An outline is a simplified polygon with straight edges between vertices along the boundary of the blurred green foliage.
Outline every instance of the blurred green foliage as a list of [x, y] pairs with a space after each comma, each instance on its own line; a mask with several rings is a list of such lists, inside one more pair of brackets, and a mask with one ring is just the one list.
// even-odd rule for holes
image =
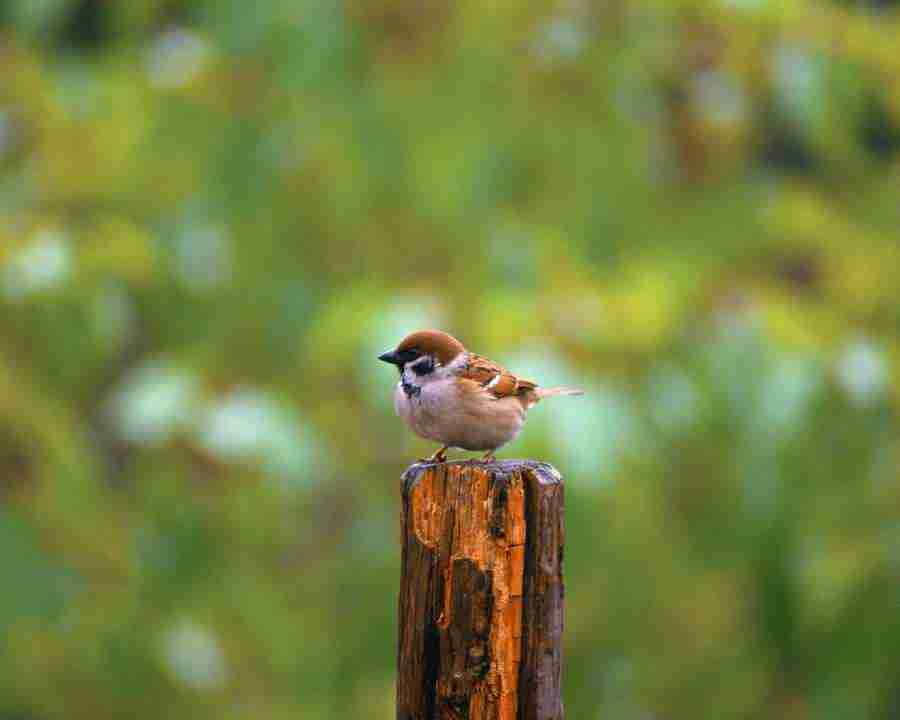
[[0, 15], [0, 720], [111, 718], [393, 718], [399, 474], [412, 459], [432, 450], [393, 418], [390, 399], [395, 376], [374, 358], [409, 330], [434, 325], [541, 382], [583, 384], [588, 395], [537, 407], [522, 437], [502, 454], [551, 460], [568, 481], [565, 699], [569, 718], [635, 718], [900, 718], [900, 500], [897, 417], [900, 388], [900, 7], [896, 2], [578, 0], [501, 2], [274, 0], [8, 0]]

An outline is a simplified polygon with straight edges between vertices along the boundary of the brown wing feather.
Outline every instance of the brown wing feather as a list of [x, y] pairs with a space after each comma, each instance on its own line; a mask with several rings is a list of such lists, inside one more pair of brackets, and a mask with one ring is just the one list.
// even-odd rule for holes
[[533, 391], [538, 386], [532, 381], [517, 377], [498, 364], [481, 356], [470, 354], [466, 366], [462, 369], [460, 376], [476, 383], [486, 390], [497, 399], [512, 396], [523, 396]]

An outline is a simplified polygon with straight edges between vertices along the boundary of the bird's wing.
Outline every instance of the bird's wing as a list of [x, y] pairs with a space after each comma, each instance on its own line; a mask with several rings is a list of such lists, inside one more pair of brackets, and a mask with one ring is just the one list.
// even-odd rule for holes
[[517, 377], [498, 364], [481, 356], [469, 354], [467, 363], [460, 373], [460, 377], [470, 381], [495, 399], [513, 396], [524, 396], [534, 391], [538, 385], [532, 381]]

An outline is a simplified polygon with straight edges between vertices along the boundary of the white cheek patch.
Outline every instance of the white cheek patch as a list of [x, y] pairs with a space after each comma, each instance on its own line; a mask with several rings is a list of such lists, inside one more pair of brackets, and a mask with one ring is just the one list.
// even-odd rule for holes
[[501, 377], [500, 373], [494, 376], [494, 377], [485, 387], [486, 389], [490, 389], [494, 386], [499, 382], [501, 378]]

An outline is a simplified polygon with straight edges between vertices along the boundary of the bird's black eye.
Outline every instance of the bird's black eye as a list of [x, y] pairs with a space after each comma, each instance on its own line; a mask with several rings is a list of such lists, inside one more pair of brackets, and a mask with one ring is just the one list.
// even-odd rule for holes
[[419, 376], [423, 376], [431, 373], [434, 369], [434, 360], [429, 356], [424, 356], [413, 364], [410, 368]]

